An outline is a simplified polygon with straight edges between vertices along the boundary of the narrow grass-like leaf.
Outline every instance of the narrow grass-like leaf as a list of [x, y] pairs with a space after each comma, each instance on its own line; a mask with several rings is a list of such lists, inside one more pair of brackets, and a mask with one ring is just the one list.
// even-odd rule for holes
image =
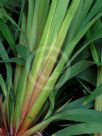
[[85, 85], [80, 79], [77, 79], [82, 87], [83, 87], [83, 93], [86, 95], [91, 93], [91, 92], [90, 88]]
[[6, 84], [1, 74], [0, 77], [0, 85], [2, 89], [2, 91], [5, 97], [7, 95], [7, 91]]
[[90, 42], [89, 40], [86, 44], [82, 45], [82, 46], [71, 58], [68, 64], [66, 65], [69, 66], [67, 65], [74, 61], [75, 58], [83, 51], [84, 51], [85, 47], [86, 49], [88, 45], [89, 47], [90, 44], [98, 39], [102, 38], [102, 30], [100, 30], [94, 34], [93, 35], [91, 40], [90, 38]]
[[[80, 2], [80, 0], [76, 1], [73, 1], [67, 13], [67, 15], [64, 21], [62, 26], [58, 37], [59, 37], [57, 41], [57, 44], [60, 46], [58, 46], [60, 49], [64, 41], [66, 35], [71, 22], [74, 16]], [[26, 118], [24, 122], [24, 129], [30, 125], [32, 121]], [[37, 115], [33, 112], [37, 112], [34, 110], [36, 109], [32, 107], [32, 110], [31, 108], [30, 112], [28, 116], [32, 116], [30, 117], [35, 116], [33, 114]], [[55, 79], [57, 79], [59, 74], [58, 74]], [[54, 84], [55, 82], [57, 80], [54, 80]], [[33, 106], [37, 105], [35, 104], [35, 102]], [[72, 14], [72, 16], [69, 15]], [[36, 68], [38, 68], [37, 65]], [[64, 32], [63, 34], [61, 33]], [[56, 55], [55, 57], [57, 57]], [[46, 89], [46, 86], [45, 87]]]
[[[90, 47], [92, 55], [93, 58], [95, 62], [99, 62], [99, 56], [96, 48], [94, 44], [92, 43], [91, 42]], [[90, 31], [88, 31], [87, 35], [87, 39], [88, 37], [90, 39], [92, 36]]]
[[28, 9], [27, 22], [27, 26], [26, 31], [28, 36], [28, 40], [31, 35], [30, 34], [32, 26], [33, 16], [35, 4], [35, 0], [28, 0]]
[[61, 108], [59, 109], [61, 110], [57, 110], [62, 112], [65, 111], [72, 109], [79, 109], [77, 108], [85, 109], [93, 107], [93, 103], [89, 103], [88, 105], [83, 105], [83, 103], [86, 99], [86, 97], [82, 97], [84, 98], [81, 98], [77, 100], [73, 101], [69, 103], [67, 103]]
[[15, 53], [15, 46], [16, 44], [13, 36], [12, 33], [7, 25], [0, 19], [0, 30], [5, 38], [8, 42], [10, 46], [14, 53]]
[[87, 24], [88, 21], [89, 23], [89, 19], [90, 20], [95, 16], [101, 12], [102, 6], [102, 2], [99, 1], [101, 0], [96, 0], [95, 4], [93, 4], [93, 6], [87, 16], [85, 20], [82, 25], [83, 27], [86, 23]]
[[[65, 59], [62, 58], [54, 71], [52, 75], [49, 79], [46, 85], [43, 89], [36, 101], [33, 106], [31, 110], [28, 115], [28, 117], [33, 117], [33, 119], [34, 119], [42, 106], [47, 98], [51, 90], [53, 90], [53, 86], [55, 85], [56, 81], [58, 78], [60, 74], [61, 73], [65, 63]], [[74, 39], [70, 44], [70, 45], [66, 47], [65, 53], [69, 55], [68, 56], [70, 55], [72, 51], [75, 47], [78, 42], [89, 29], [102, 15], [102, 13], [100, 13], [90, 21], [86, 26], [87, 27], [85, 27], [78, 33]], [[26, 120], [24, 122], [24, 128], [25, 128], [30, 125], [30, 123], [33, 121], [28, 118], [26, 118]], [[56, 76], [56, 77], [54, 76], [55, 74]], [[50, 90], [49, 88], [50, 85]]]
[[[101, 14], [102, 14], [102, 13], [98, 14], [97, 17], [94, 18], [85, 28], [83, 28], [83, 30], [79, 32], [79, 34], [77, 35], [74, 40], [73, 39], [69, 46], [66, 47], [67, 49], [65, 49], [65, 53], [70, 55], [70, 53], [72, 52], [76, 44], [75, 43], [77, 43], [78, 39], [81, 38], [82, 35], [87, 32], [88, 30], [95, 23], [95, 21], [97, 21], [99, 17], [100, 18], [100, 16], [102, 16]], [[60, 64], [63, 65], [59, 62], [59, 66]], [[71, 49], [69, 50], [69, 48]], [[77, 39], [75, 40], [75, 39]], [[74, 42], [76, 42], [74, 43]], [[70, 46], [70, 47], [69, 47]], [[63, 58], [62, 58], [63, 59]], [[62, 61], [62, 60], [61, 60]]]
[[[58, 83], [58, 88], [57, 89], [61, 88], [68, 80], [78, 75], [88, 68], [93, 65], [92, 62], [86, 61], [82, 60], [84, 61], [80, 61], [76, 63], [70, 67], [69, 66], [69, 70], [67, 69], [66, 71], [61, 77]], [[57, 85], [56, 86], [57, 88]]]
[[54, 110], [55, 104], [55, 95], [54, 91], [52, 91], [49, 96], [50, 106], [48, 111], [44, 119], [44, 120], [49, 117], [50, 117]]
[[68, 136], [77, 135], [86, 134], [101, 133], [102, 133], [102, 128], [101, 127], [102, 123], [98, 122], [93, 122], [95, 123], [92, 122], [90, 123], [83, 123], [74, 125], [67, 127], [64, 129], [52, 135], [53, 136], [63, 136], [61, 135]]
[[[25, 97], [23, 93], [22, 94], [21, 91], [22, 89], [22, 92], [24, 92], [26, 88], [26, 84], [28, 75], [31, 65], [32, 60], [32, 56], [29, 56], [25, 65], [25, 68], [24, 68], [22, 73], [21, 82], [19, 82], [19, 85], [17, 89], [17, 95], [16, 93], [17, 97], [16, 102], [15, 108], [16, 106], [15, 111], [14, 118], [14, 122], [17, 128], [18, 126], [18, 125], [20, 122], [20, 118], [22, 109], [22, 105], [24, 100], [24, 96]], [[20, 96], [21, 99], [19, 99]]]
[[24, 65], [25, 63], [24, 59], [20, 57], [19, 58], [13, 57], [15, 58], [11, 58], [4, 60], [6, 61], [0, 61], [0, 63], [15, 63], [20, 65]]
[[42, 37], [43, 31], [44, 30], [47, 19], [49, 13], [50, 7], [49, 5], [50, 1], [49, 0], [47, 1], [45, 0], [41, 0], [39, 8], [38, 19], [37, 25], [36, 38], [36, 42], [34, 46], [34, 51], [38, 46]]
[[[7, 72], [7, 78], [6, 80], [7, 86], [8, 91], [12, 85], [12, 68], [10, 64], [7, 63], [5, 64]], [[9, 59], [8, 55], [1, 41], [0, 42], [0, 55], [3, 61], [6, 61], [4, 60]]]
[[[72, 20], [74, 16], [76, 10], [77, 10], [79, 4], [78, 0], [76, 5], [76, 1], [73, 1], [68, 11], [67, 12], [67, 16], [66, 14], [65, 20], [64, 20], [59, 32], [57, 39], [54, 45], [52, 45], [47, 57], [46, 64], [41, 72], [41, 75], [40, 75], [36, 84], [35, 88], [34, 92], [35, 91], [32, 96], [32, 99], [29, 105], [29, 107], [31, 107], [38, 96], [40, 92], [40, 91], [44, 85], [48, 79], [52, 71], [55, 64], [60, 51], [66, 36], [68, 30]], [[67, 8], [67, 4], [66, 7], [63, 11], [62, 13], [63, 13], [60, 18], [62, 19], [62, 20], [59, 20], [60, 23], [59, 24], [60, 27], [60, 24], [62, 21], [64, 16], [65, 16], [66, 10]], [[63, 4], [69, 3], [68, 2], [67, 0], [66, 3], [65, 2], [60, 3], [61, 5], [58, 5], [58, 7], [59, 7], [57, 12], [60, 13], [58, 12], [60, 9], [61, 8], [62, 8], [62, 4]], [[42, 81], [43, 74], [46, 78], [47, 79]], [[43, 85], [42, 86], [41, 88], [39, 88], [39, 84]], [[59, 31], [57, 30], [59, 27], [56, 27], [57, 29], [54, 30], [56, 30], [55, 32]], [[53, 55], [55, 59], [54, 60], [50, 58], [52, 58]], [[57, 22], [57, 20], [55, 17], [55, 20], [53, 21]], [[69, 15], [72, 14], [72, 16]], [[56, 51], [57, 48], [57, 53]], [[55, 16], [56, 17], [56, 13]], [[64, 6], [65, 8], [65, 5]], [[75, 6], [77, 7], [74, 7]], [[55, 39], [55, 36], [54, 37]]]
[[29, 55], [30, 57], [30, 52], [29, 48], [26, 47], [20, 44], [16, 46], [16, 50], [18, 54], [22, 57], [23, 57], [24, 60], [28, 59]]
[[[95, 71], [91, 72], [93, 71], [90, 69], [86, 69], [86, 71], [84, 71], [84, 72], [79, 74], [77, 77], [82, 80], [87, 82], [95, 86], [96, 84], [96, 77], [95, 79], [96, 72]], [[92, 73], [94, 72], [94, 74]]]
[[[30, 25], [31, 27], [31, 32], [30, 30], [29, 28], [30, 34], [28, 36], [29, 39], [30, 49], [32, 51], [37, 48], [39, 43], [41, 39], [42, 34], [46, 23], [47, 15], [49, 11], [48, 6], [49, 8], [49, 0], [45, 1], [47, 0], [39, 0], [41, 1], [36, 1], [35, 3], [35, 7], [31, 5], [31, 8], [34, 7], [32, 15], [31, 13], [30, 16], [34, 16], [32, 17], [32, 21]], [[43, 20], [42, 18], [43, 16]], [[34, 1], [33, 2], [34, 4]]]
[[93, 100], [98, 96], [102, 94], [102, 84], [101, 84], [97, 87], [96, 88], [86, 99], [83, 104], [85, 105], [92, 101]]
[[[27, 40], [25, 40], [26, 38], [25, 30], [26, 26], [26, 17], [24, 13], [22, 16], [21, 29], [20, 37], [19, 42], [20, 45], [25, 45], [26, 46], [25, 42], [26, 43], [25, 41]], [[16, 94], [18, 83], [21, 77], [21, 66], [17, 65], [16, 66], [14, 78], [14, 91]], [[18, 54], [17, 55], [18, 57], [22, 57], [22, 54], [26, 53], [25, 52], [25, 49], [23, 49], [24, 51], [22, 51], [22, 50], [22, 46], [18, 47], [20, 46], [16, 47], [16, 50]], [[23, 56], [25, 60], [25, 58], [27, 56]], [[21, 48], [21, 49], [19, 49], [17, 48]], [[18, 25], [18, 27], [19, 27], [19, 26]], [[28, 46], [28, 48], [29, 48], [29, 47]]]
[[[28, 136], [28, 134], [30, 135], [35, 133], [41, 129], [39, 128], [43, 128], [42, 127], [46, 125], [44, 124], [51, 123], [53, 121], [60, 120], [64, 120], [62, 119], [67, 120], [69, 120], [74, 121], [83, 122], [87, 124], [97, 124], [97, 123], [101, 124], [102, 119], [102, 115], [101, 112], [93, 111], [95, 110], [85, 109], [73, 109], [71, 110], [70, 110], [63, 112], [57, 114], [51, 117], [40, 124], [36, 125], [38, 126], [33, 127], [26, 132], [25, 132], [23, 136]], [[90, 117], [90, 121], [89, 119]], [[71, 131], [73, 131], [72, 129]]]
[[[101, 122], [102, 121], [102, 117], [101, 112], [95, 111], [96, 110], [86, 109], [73, 109], [69, 110], [66, 111], [62, 112], [61, 112], [53, 116], [52, 118], [64, 120], [69, 120], [81, 122]], [[90, 121], [89, 119], [90, 117]]]
[[[34, 61], [33, 65], [32, 66], [31, 72], [30, 72], [28, 81], [27, 85], [28, 84], [26, 89], [29, 90], [29, 96], [28, 94], [25, 96], [30, 98], [24, 98], [27, 99], [27, 103], [26, 104], [24, 103], [26, 106], [24, 106], [24, 109], [23, 114], [25, 115], [30, 99], [32, 92], [33, 89], [36, 81], [37, 80], [38, 72], [36, 71], [39, 71], [41, 63], [42, 63], [42, 59], [44, 54], [44, 50], [46, 49], [47, 38], [48, 39], [51, 27], [51, 26], [55, 12], [57, 4], [57, 0], [56, 0], [52, 1], [52, 2], [48, 18], [46, 23], [46, 27], [44, 29], [42, 37], [40, 42], [39, 47], [41, 46], [42, 48], [42, 52], [41, 50], [40, 54], [38, 53], [35, 58]], [[25, 92], [21, 91], [23, 97], [25, 94]]]
[[[17, 41], [18, 34], [20, 27], [20, 26], [22, 22], [23, 16], [24, 18], [25, 13], [23, 12], [25, 4], [25, 0], [20, 0], [21, 7], [19, 15], [18, 25], [18, 29], [16, 29], [15, 34], [15, 38]], [[25, 21], [24, 23], [26, 23]]]

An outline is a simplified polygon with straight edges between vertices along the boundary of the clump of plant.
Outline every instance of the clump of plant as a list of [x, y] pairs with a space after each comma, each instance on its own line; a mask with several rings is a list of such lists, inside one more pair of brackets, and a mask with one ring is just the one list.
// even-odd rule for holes
[[[83, 38], [96, 22], [101, 18], [102, 14], [102, 4], [101, 0], [44, 0], [22, 0], [17, 1], [18, 7], [14, 8], [10, 7], [10, 0], [3, 2], [2, 0], [1, 5], [2, 15], [0, 21], [0, 30], [1, 34], [0, 43], [0, 50], [1, 64], [5, 63], [6, 71], [6, 79], [1, 73], [0, 78], [0, 82], [2, 93], [0, 100], [0, 134], [3, 136], [9, 135], [14, 136], [29, 136], [42, 134], [48, 125], [52, 122], [59, 120], [67, 120], [76, 121], [80, 123], [70, 126], [53, 135], [62, 135], [66, 136], [87, 133], [95, 133], [102, 132], [101, 124], [100, 120], [102, 120], [102, 116], [100, 112], [88, 109], [92, 107], [92, 104], [85, 106], [82, 105], [84, 98], [83, 98], [71, 103], [67, 103], [56, 108], [56, 99], [60, 94], [62, 86], [69, 80], [78, 75], [93, 64], [85, 58], [80, 59], [78, 56], [88, 45], [94, 41], [102, 37], [102, 29], [99, 29], [99, 32], [94, 33], [92, 37], [88, 36], [88, 40]], [[16, 21], [13, 18], [15, 15], [20, 18]], [[10, 46], [5, 49], [5, 44]], [[16, 63], [16, 66], [12, 65], [12, 63]], [[76, 58], [78, 57], [78, 61]]]

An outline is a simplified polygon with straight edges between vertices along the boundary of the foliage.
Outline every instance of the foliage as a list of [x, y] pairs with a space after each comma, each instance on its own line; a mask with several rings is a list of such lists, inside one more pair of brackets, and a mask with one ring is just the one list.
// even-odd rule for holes
[[[0, 135], [4, 136], [8, 135], [17, 136], [26, 136], [39, 135], [39, 133], [43, 133], [48, 126], [53, 122], [60, 120], [72, 121], [72, 124], [64, 125], [64, 129], [57, 132], [52, 136], [63, 135], [65, 136], [98, 133], [102, 133], [102, 115], [101, 94], [102, 82], [101, 84], [102, 60], [101, 47], [97, 44], [102, 37], [102, 24], [101, 20], [102, 14], [102, 0], [0, 0], [0, 62], [4, 69], [0, 75], [0, 84], [2, 93], [0, 99]], [[68, 90], [66, 97], [61, 97], [62, 102], [60, 104], [60, 97], [63, 92], [63, 86], [73, 84], [77, 82], [80, 87], [88, 96], [73, 101], [69, 100], [69, 94], [72, 90]], [[92, 73], [97, 69], [96, 74]], [[96, 91], [92, 91], [94, 87]], [[95, 105], [93, 101], [95, 98]], [[5, 70], [7, 74], [4, 74]], [[95, 107], [95, 110], [91, 109]]]

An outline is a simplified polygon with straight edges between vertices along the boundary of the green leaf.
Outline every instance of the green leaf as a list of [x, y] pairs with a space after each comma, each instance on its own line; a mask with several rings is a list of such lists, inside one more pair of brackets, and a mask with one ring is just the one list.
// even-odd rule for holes
[[0, 61], [0, 63], [15, 63], [19, 65], [24, 65], [25, 63], [24, 59], [20, 57], [16, 58], [15, 56], [14, 58], [10, 58], [5, 60], [6, 61]]
[[[92, 62], [91, 62], [84, 60], [82, 61], [80, 61], [76, 63], [67, 69], [61, 77], [58, 83], [58, 88], [57, 89], [61, 88], [68, 80], [76, 76], [77, 76], [88, 68], [93, 65]], [[57, 88], [57, 85], [56, 86]]]
[[85, 105], [92, 101], [93, 100], [98, 96], [102, 94], [102, 84], [101, 84], [97, 87], [96, 88], [86, 99], [83, 104]]
[[[21, 79], [18, 85], [16, 96], [16, 99], [15, 112], [14, 116], [17, 118], [15, 121], [18, 128], [18, 124], [20, 120], [20, 117], [22, 109], [24, 99], [25, 95], [23, 94], [26, 89], [27, 85], [26, 82], [27, 84], [27, 79], [30, 69], [32, 60], [32, 56], [28, 57], [28, 58], [26, 62], [25, 66], [23, 70]], [[21, 93], [22, 90], [23, 93]], [[19, 99], [20, 98], [22, 99]]]
[[41, 39], [42, 34], [44, 29], [44, 27], [46, 23], [47, 15], [49, 12], [49, 0], [45, 1], [47, 0], [39, 0], [35, 2], [34, 1], [34, 0], [33, 1], [29, 1], [29, 6], [28, 21], [27, 32], [30, 45], [31, 52], [34, 48], [35, 50], [37, 46], [38, 48], [39, 43]]
[[[7, 63], [5, 64], [7, 73], [7, 77], [6, 81], [7, 85], [8, 88], [6, 89], [10, 90], [10, 88], [12, 85], [12, 68], [10, 64]], [[4, 61], [8, 59], [9, 59], [8, 55], [1, 41], [0, 42], [0, 56], [2, 59]]]
[[16, 50], [18, 54], [22, 57], [23, 57], [24, 60], [27, 60], [30, 55], [31, 52], [30, 52], [29, 48], [26, 47], [20, 44], [16, 46]]
[[76, 58], [77, 57], [81, 54], [79, 53], [82, 53], [85, 49], [86, 48], [93, 42], [101, 38], [102, 38], [102, 29], [98, 30], [100, 31], [94, 33], [92, 37], [93, 38], [89, 38], [91, 39], [86, 43], [82, 45], [83, 46], [79, 48], [77, 52], [75, 52], [75, 53], [71, 58], [68, 64], [67, 65], [74, 61]]
[[[25, 12], [24, 14], [23, 10], [24, 12], [25, 0], [21, 0], [20, 3], [20, 10], [18, 22], [18, 29], [16, 29], [15, 34], [15, 38], [17, 41], [18, 34], [22, 20], [23, 20], [23, 17], [25, 17]], [[26, 21], [26, 19], [23, 23], [23, 27], [25, 27]], [[15, 4], [13, 5], [18, 5], [16, 3], [12, 2], [10, 2]], [[18, 3], [17, 0], [16, 2]], [[21, 29], [22, 29], [22, 28], [21, 27]]]
[[89, 103], [88, 105], [83, 105], [83, 103], [86, 99], [86, 97], [84, 97], [79, 99], [78, 99], [69, 103], [67, 103], [61, 107], [58, 111], [62, 112], [65, 111], [72, 109], [78, 109], [79, 108], [84, 109], [91, 108], [93, 105], [93, 103]]
[[10, 21], [12, 25], [14, 25], [15, 30], [16, 29], [19, 29], [16, 22], [15, 21], [9, 14], [10, 13], [6, 13], [8, 12], [3, 8], [0, 8], [1, 17], [0, 16], [1, 19], [3, 18], [1, 18], [3, 16], [8, 20]]
[[48, 111], [44, 119], [49, 118], [47, 117], [51, 116], [52, 112], [53, 113], [55, 105], [55, 93], [56, 92], [52, 91], [49, 96], [50, 106]]
[[102, 2], [99, 1], [101, 0], [96, 0], [96, 3], [95, 1], [92, 7], [85, 19], [83, 23], [83, 27], [88, 21], [89, 23], [89, 19], [90, 21], [91, 19], [102, 11]]
[[[32, 108], [28, 114], [28, 116], [34, 117], [32, 118], [35, 119], [40, 109], [49, 95], [50, 91], [52, 90], [55, 83], [59, 76], [60, 72], [61, 71], [62, 71], [63, 66], [62, 68], [64, 62], [63, 61], [61, 68], [60, 66], [60, 70], [57, 71], [57, 75], [53, 73], [52, 75], [45, 86], [44, 87], [39, 96], [32, 107]], [[65, 39], [66, 35], [71, 23], [77, 9], [80, 2], [80, 0], [76, 0], [72, 1], [70, 8], [68, 10], [67, 14], [63, 23], [60, 31], [55, 45], [59, 48], [57, 49], [61, 49], [61, 48]], [[42, 62], [43, 52], [41, 52], [39, 58], [38, 55], [36, 60], [35, 58], [35, 61], [33, 65], [33, 72], [32, 70], [31, 75], [35, 77], [37, 76], [36, 69], [39, 69], [41, 65]], [[26, 119], [29, 125], [32, 121], [27, 119], [26, 117], [24, 124], [26, 121]], [[51, 88], [49, 92], [48, 87], [51, 86]], [[30, 93], [29, 91], [30, 94], [32, 94], [32, 89]], [[32, 87], [33, 89], [34, 84], [33, 83]], [[28, 86], [31, 88], [31, 85]], [[25, 100], [28, 101], [28, 98]], [[55, 53], [55, 57], [57, 57], [56, 55]], [[46, 47], [45, 45], [44, 49]], [[37, 65], [34, 64], [38, 63], [37, 64]], [[53, 76], [56, 75], [56, 77]], [[54, 79], [54, 80], [51, 79], [55, 78]], [[36, 111], [36, 115], [35, 113]]]
[[96, 110], [86, 109], [69, 109], [71, 110], [67, 110], [63, 112], [60, 112], [56, 114], [53, 116], [52, 115], [52, 119], [57, 120], [57, 119], [62, 120], [79, 121], [77, 122], [102, 122], [102, 116], [101, 112], [95, 111]]
[[45, 27], [46, 22], [50, 9], [50, 8], [49, 4], [50, 0], [45, 1], [47, 0], [40, 0], [39, 10], [38, 17], [37, 26], [36, 37], [36, 41], [34, 49], [36, 49], [42, 37], [43, 31]]
[[[96, 48], [93, 42], [90, 44], [90, 48], [91, 52], [94, 62], [99, 62], [99, 56]], [[89, 39], [92, 37], [90, 30], [89, 30], [86, 35], [88, 40]]]
[[61, 135], [66, 136], [71, 136], [85, 134], [101, 133], [102, 133], [102, 126], [101, 128], [102, 124], [101, 122], [92, 122], [90, 123], [82, 123], [74, 125], [67, 127], [64, 129], [52, 135], [53, 136], [63, 136]]
[[91, 93], [91, 92], [90, 88], [86, 85], [85, 86], [85, 82], [84, 84], [80, 79], [77, 79], [82, 87], [83, 87], [83, 93], [86, 95]]
[[0, 85], [3, 93], [6, 98], [7, 92], [7, 90], [5, 82], [1, 74], [0, 75]]
[[[68, 110], [64, 112], [61, 112], [56, 114], [44, 121], [33, 127], [27, 131], [25, 133], [23, 136], [28, 136], [34, 134], [34, 132], [38, 132], [40, 129], [48, 124], [57, 120], [68, 120], [82, 122], [84, 122], [80, 124], [90, 124], [91, 124], [90, 127], [87, 128], [86, 125], [80, 129], [80, 126], [78, 130], [77, 128], [76, 131], [73, 131], [73, 129], [69, 128], [70, 134], [69, 136], [70, 136], [72, 132], [72, 134], [77, 134], [79, 131], [79, 135], [81, 133], [83, 133], [81, 134], [88, 133], [87, 131], [90, 130], [90, 129], [92, 130], [90, 131], [89, 132], [89, 133], [93, 132], [94, 134], [94, 132], [98, 132], [102, 131], [102, 128], [100, 124], [102, 124], [102, 113], [94, 110], [86, 109], [71, 109], [73, 110]], [[91, 126], [93, 123], [97, 129], [97, 131], [94, 131], [94, 126], [92, 126], [92, 129]], [[97, 128], [95, 124], [99, 124], [100, 127], [98, 127]], [[66, 136], [69, 134], [68, 132]], [[101, 129], [99, 130], [98, 128], [99, 128]], [[85, 131], [82, 130], [86, 129], [85, 130]], [[58, 132], [59, 133], [62, 131]], [[61, 134], [63, 135], [62, 132]], [[67, 127], [66, 129], [68, 129]], [[81, 132], [80, 131], [81, 129]]]
[[13, 52], [15, 53], [15, 46], [16, 44], [12, 33], [6, 23], [4, 23], [0, 18], [0, 30], [2, 33], [5, 39], [6, 39], [10, 46]]
[[[83, 36], [90, 28], [90, 26], [91, 28], [93, 24], [102, 16], [102, 12], [100, 13], [95, 17], [82, 29], [75, 37], [69, 44], [69, 46], [66, 46], [65, 51], [64, 53], [68, 55], [68, 57], [71, 55], [78, 42]], [[63, 56], [60, 61], [55, 70], [57, 72], [59, 68], [60, 70], [62, 66], [63, 67], [62, 63], [63, 65], [65, 60], [64, 58], [63, 60]], [[56, 74], [54, 71], [53, 74]], [[102, 30], [101, 33], [102, 35]], [[97, 38], [97, 35], [96, 36]]]
[[[81, 73], [76, 77], [87, 82], [95, 86], [96, 84], [96, 72], [91, 69], [85, 69], [87, 70], [83, 71], [83, 73]], [[94, 75], [93, 73], [94, 71]], [[94, 64], [94, 63], [93, 62], [93, 64]]]
[[[86, 1], [82, 0], [81, 0], [80, 4], [74, 18], [70, 27], [67, 39], [67, 43], [69, 43], [69, 41], [73, 39], [75, 35], [79, 32], [80, 28], [82, 25], [82, 24], [86, 18], [88, 12], [91, 6], [92, 6], [93, 0], [84, 0]], [[81, 19], [78, 19], [79, 18]]]

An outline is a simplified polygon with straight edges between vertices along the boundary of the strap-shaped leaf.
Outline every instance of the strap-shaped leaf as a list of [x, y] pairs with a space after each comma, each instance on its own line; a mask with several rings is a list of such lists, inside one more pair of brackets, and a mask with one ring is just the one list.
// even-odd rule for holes
[[12, 33], [9, 28], [7, 24], [3, 22], [4, 21], [0, 19], [0, 30], [4, 37], [6, 39], [10, 46], [13, 52], [15, 53], [15, 46], [16, 44]]
[[19, 57], [18, 58], [14, 57], [15, 58], [11, 58], [4, 60], [6, 61], [0, 61], [0, 63], [15, 63], [19, 65], [24, 65], [25, 64], [25, 60], [23, 58]]
[[7, 95], [7, 91], [6, 84], [1, 74], [0, 75], [0, 84], [2, 91], [5, 97]]
[[[12, 68], [10, 63], [6, 63], [5, 66], [6, 66], [7, 76], [6, 82], [8, 87], [7, 89], [9, 90], [12, 85]], [[9, 59], [8, 55], [1, 41], [0, 42], [0, 56], [2, 59], [4, 61], [8, 59]]]
[[69, 66], [69, 70], [67, 69], [66, 71], [61, 77], [58, 83], [58, 85], [56, 85], [57, 89], [62, 87], [68, 80], [78, 75], [82, 72], [88, 68], [93, 65], [92, 62], [87, 61], [83, 60], [84, 61], [80, 61], [76, 63], [70, 67]]
[[89, 103], [88, 105], [83, 105], [84, 100], [85, 102], [86, 97], [85, 97], [78, 99], [69, 103], [67, 103], [58, 110], [59, 111], [64, 111], [72, 109], [78, 109], [79, 108], [84, 109], [91, 108], [93, 105], [93, 103]]
[[78, 136], [82, 134], [89, 134], [98, 133], [102, 133], [102, 126], [101, 128], [102, 124], [102, 123], [95, 122], [91, 123], [93, 122], [89, 123], [82, 123], [75, 125], [74, 125], [67, 127], [64, 129], [52, 135], [53, 136], [71, 136], [78, 135]]
[[86, 99], [83, 104], [85, 105], [92, 101], [93, 100], [98, 96], [102, 94], [102, 84], [101, 84], [97, 87], [96, 88]]
[[[102, 132], [102, 128], [100, 124], [102, 124], [102, 116], [101, 112], [95, 111], [96, 110], [84, 109], [74, 109], [70, 110], [63, 112], [57, 114], [53, 116], [33, 127], [27, 131], [25, 132], [23, 136], [28, 136], [34, 134], [34, 132], [39, 131], [40, 129], [53, 121], [58, 120], [68, 120], [82, 122], [85, 124], [89, 124], [90, 127], [87, 127], [87, 125], [83, 125], [81, 129], [80, 128], [78, 132], [78, 127], [73, 133], [73, 129], [69, 129], [71, 132], [69, 134], [69, 136], [71, 136], [71, 134], [72, 132], [72, 136], [73, 134], [77, 134], [79, 131], [79, 135], [81, 132], [81, 134], [88, 133], [88, 130], [90, 130], [89, 133], [100, 132]], [[98, 125], [100, 129], [98, 129], [98, 127], [96, 127], [96, 124], [98, 124]], [[61, 134], [65, 136], [64, 133], [65, 132], [61, 133]], [[94, 128], [95, 126], [96, 128], [96, 132], [94, 129]], [[66, 128], [67, 131], [68, 128]], [[68, 132], [67, 134], [66, 136], [68, 135]], [[70, 127], [72, 127], [71, 125]], [[59, 131], [58, 133], [60, 133]]]

